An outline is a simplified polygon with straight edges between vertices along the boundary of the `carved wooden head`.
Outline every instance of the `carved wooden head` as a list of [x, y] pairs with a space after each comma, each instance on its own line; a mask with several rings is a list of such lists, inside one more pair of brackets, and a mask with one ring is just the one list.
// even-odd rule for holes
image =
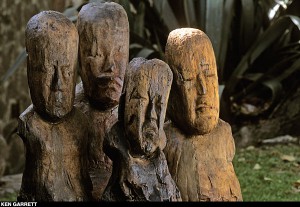
[[126, 75], [125, 102], [124, 123], [125, 133], [127, 138], [130, 143], [131, 153], [137, 155], [151, 155], [157, 148], [164, 149], [166, 142], [166, 137], [163, 128], [168, 99], [171, 87], [173, 77], [170, 67], [164, 62], [157, 59], [147, 60], [143, 58], [134, 58], [129, 64], [128, 71]]
[[63, 117], [71, 111], [73, 107], [75, 89], [76, 73], [76, 68], [78, 49], [78, 34], [75, 25], [61, 13], [53, 11], [43, 11], [31, 18], [27, 25], [25, 33], [25, 42], [28, 55], [27, 62], [27, 67], [28, 81], [32, 102], [37, 112], [41, 114], [55, 119]]
[[175, 29], [169, 34], [165, 50], [166, 60], [173, 72], [174, 80], [171, 91], [168, 110], [168, 114], [172, 120], [176, 125], [188, 134], [205, 134], [210, 132], [217, 124], [219, 116], [219, 105], [218, 82], [216, 62], [212, 45], [207, 35], [198, 29], [188, 28]]
[[113, 2], [94, 2], [83, 6], [79, 13], [77, 24], [79, 35], [79, 54], [80, 58], [79, 62], [81, 67], [80, 72], [85, 93], [89, 99], [97, 103], [97, 107], [104, 109], [109, 108], [118, 104], [122, 90], [125, 71], [128, 65], [129, 49], [129, 25], [126, 12], [122, 6]]

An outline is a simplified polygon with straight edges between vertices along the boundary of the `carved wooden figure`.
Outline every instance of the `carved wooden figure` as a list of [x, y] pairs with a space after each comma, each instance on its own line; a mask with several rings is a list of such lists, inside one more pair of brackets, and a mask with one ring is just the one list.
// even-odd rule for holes
[[83, 6], [79, 13], [77, 23], [77, 27], [79, 34], [79, 54], [80, 74], [82, 81], [76, 87], [75, 106], [83, 112], [90, 118], [95, 135], [89, 142], [90, 175], [93, 183], [93, 198], [97, 199], [101, 197], [103, 191], [106, 186], [111, 175], [112, 167], [112, 162], [103, 151], [103, 143], [104, 135], [118, 119], [118, 105], [122, 90], [125, 71], [128, 65], [129, 51], [129, 25], [127, 15], [123, 7], [117, 3], [111, 2], [94, 2]]
[[162, 151], [166, 144], [166, 140], [165, 133], [163, 129], [167, 103], [173, 76], [169, 66], [164, 62], [158, 59], [148, 60], [141, 58], [135, 58], [130, 62], [126, 77], [126, 84], [122, 102], [120, 104], [120, 111], [119, 120], [112, 128], [105, 138], [104, 143], [104, 150], [113, 161], [113, 172], [107, 187], [103, 194], [102, 200], [107, 201], [181, 201], [180, 193], [169, 172], [165, 156]]
[[170, 172], [180, 191], [183, 201], [242, 201], [241, 191], [239, 182], [234, 170], [232, 162], [235, 152], [235, 144], [233, 139], [230, 125], [219, 118], [219, 104], [218, 85], [217, 68], [213, 48], [209, 39], [206, 34], [197, 29], [189, 28], [182, 28], [174, 30], [170, 33], [167, 41], [165, 54], [166, 60], [173, 72], [174, 78], [170, 94], [167, 115], [171, 121], [165, 124], [165, 130], [167, 138], [167, 145], [164, 151], [168, 162]]
[[78, 45], [78, 34], [75, 25], [61, 13], [53, 11], [43, 11], [30, 19], [27, 25], [25, 35], [26, 48], [28, 55], [27, 64], [27, 72], [31, 98], [33, 104], [26, 109], [19, 117], [19, 123], [18, 132], [24, 143], [26, 154], [26, 160], [20, 192], [18, 198], [19, 201], [88, 201], [91, 197], [91, 181], [88, 174], [87, 167], [87, 142], [90, 135], [87, 117], [82, 113], [73, 107], [75, 92], [76, 68]]

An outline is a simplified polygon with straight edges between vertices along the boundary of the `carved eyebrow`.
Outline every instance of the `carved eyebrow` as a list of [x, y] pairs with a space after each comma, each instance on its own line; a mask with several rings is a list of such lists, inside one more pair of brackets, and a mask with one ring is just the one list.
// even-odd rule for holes
[[156, 103], [161, 104], [159, 105], [163, 105], [165, 102], [162, 95], [160, 94], [159, 94], [155, 97], [158, 97], [156, 99]]
[[184, 81], [182, 74], [178, 72], [178, 76], [180, 81]]
[[210, 64], [206, 62], [204, 61], [206, 60], [201, 60], [199, 65], [202, 70], [203, 72], [204, 70], [204, 75], [207, 77], [212, 77], [216, 75], [215, 72], [214, 73], [211, 69], [210, 71]]
[[184, 78], [182, 74], [178, 72], [179, 81], [182, 82], [191, 81], [195, 79], [195, 77], [192, 77]]
[[90, 55], [86, 56], [86, 59], [95, 59], [101, 57], [99, 58], [104, 58], [104, 55], [99, 53], [99, 55], [97, 52], [97, 54], [93, 56], [94, 55]]
[[209, 74], [208, 70], [206, 70], [205, 75], [207, 77], [214, 77], [216, 74], [214, 72], [210, 72]]

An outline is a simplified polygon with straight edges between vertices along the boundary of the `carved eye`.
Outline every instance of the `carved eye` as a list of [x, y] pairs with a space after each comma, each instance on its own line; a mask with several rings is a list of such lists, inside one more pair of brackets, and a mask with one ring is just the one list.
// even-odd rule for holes
[[181, 73], [178, 73], [178, 79], [181, 84], [185, 81], [184, 80], [183, 77]]
[[205, 69], [204, 72], [205, 77], [214, 77], [215, 75], [215, 73], [212, 73], [209, 69]]
[[178, 73], [178, 77], [177, 82], [178, 85], [182, 85], [193, 80], [193, 78], [184, 78], [181, 73]]
[[156, 99], [156, 100], [155, 104], [158, 109], [161, 110], [161, 109], [164, 104], [164, 102], [162, 100], [162, 96], [160, 95], [158, 95]]
[[210, 66], [209, 63], [208, 63], [203, 60], [202, 60], [199, 65], [201, 71], [203, 71], [204, 76], [207, 77], [213, 77], [216, 75], [210, 70]]

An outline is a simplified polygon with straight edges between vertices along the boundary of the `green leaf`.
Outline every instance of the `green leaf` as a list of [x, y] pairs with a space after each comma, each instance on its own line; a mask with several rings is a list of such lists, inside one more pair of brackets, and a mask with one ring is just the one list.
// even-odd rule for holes
[[212, 43], [214, 49], [215, 55], [216, 56], [218, 57], [220, 49], [221, 41], [223, 41], [222, 34], [222, 27], [219, 25], [223, 25], [223, 0], [216, 0], [212, 1], [210, 0], [205, 2], [207, 7], [206, 10], [206, 21], [205, 32], [209, 37]]
[[275, 79], [271, 79], [273, 80], [267, 80], [262, 82], [264, 86], [265, 85], [266, 86], [271, 90], [272, 94], [271, 99], [269, 105], [268, 109], [269, 108], [270, 108], [274, 106], [280, 98], [282, 94], [282, 86], [281, 82]]
[[218, 73], [220, 82], [223, 82], [224, 68], [227, 52], [230, 35], [231, 24], [233, 19], [234, 13], [234, 0], [225, 0], [224, 3], [223, 19], [222, 28], [222, 32], [221, 30], [222, 35], [222, 39], [220, 43], [220, 47], [218, 52], [216, 53], [217, 55], [216, 56], [218, 67]]
[[143, 48], [137, 53], [136, 57], [143, 57], [147, 59], [149, 56], [155, 52], [154, 50], [147, 48]]
[[72, 6], [74, 7], [70, 7], [64, 10], [63, 14], [67, 17], [77, 16], [78, 13], [77, 8], [78, 7]]
[[188, 27], [195, 27], [193, 28], [197, 27], [197, 23], [195, 9], [194, 0], [185, 0], [183, 1], [184, 7], [184, 13], [187, 21]]
[[257, 20], [255, 17], [255, 11], [254, 4], [253, 0], [241, 0], [242, 13], [240, 22], [241, 21], [240, 26], [241, 24], [240, 35], [240, 44], [239, 42], [240, 48], [240, 52], [244, 53], [249, 47], [253, 41], [253, 40], [257, 35], [256, 31], [254, 29], [254, 25]]
[[262, 73], [248, 73], [250, 74], [246, 74], [242, 77], [249, 80], [250, 80], [254, 82], [257, 81], [262, 78], [264, 74]]
[[232, 93], [235, 88], [237, 83], [238, 83], [238, 77], [242, 76], [253, 63], [262, 53], [264, 51], [277, 41], [285, 31], [290, 25], [290, 24], [294, 24], [294, 21], [299, 22], [299, 18], [295, 16], [285, 16], [280, 18], [271, 25], [261, 36], [251, 47], [241, 60], [238, 65], [233, 72], [228, 82], [228, 88], [229, 94]]
[[198, 2], [198, 12], [197, 12], [198, 14], [199, 28], [205, 31], [206, 25], [208, 23], [207, 21], [206, 14], [207, 4], [207, 0], [200, 0], [200, 2]]
[[297, 60], [290, 66], [292, 67], [290, 67], [283, 71], [283, 73], [276, 79], [279, 81], [281, 81], [289, 77], [290, 76], [296, 71], [300, 69], [300, 55]]
[[164, 52], [160, 43], [159, 38], [159, 37], [156, 31], [154, 30], [155, 37], [156, 41], [157, 45], [156, 43], [157, 47], [157, 50], [159, 54], [160, 57], [158, 57], [162, 60], [166, 59], [164, 57]]
[[144, 26], [145, 9], [145, 4], [142, 0], [140, 3], [139, 1], [139, 7], [138, 5], [137, 14], [135, 16], [135, 20], [133, 28], [133, 32], [137, 34], [141, 37], [144, 37], [144, 30], [145, 24]]
[[167, 26], [170, 32], [171, 31], [175, 29], [180, 27], [177, 21], [176, 17], [171, 8], [167, 0], [153, 0], [153, 3], [154, 7]]

